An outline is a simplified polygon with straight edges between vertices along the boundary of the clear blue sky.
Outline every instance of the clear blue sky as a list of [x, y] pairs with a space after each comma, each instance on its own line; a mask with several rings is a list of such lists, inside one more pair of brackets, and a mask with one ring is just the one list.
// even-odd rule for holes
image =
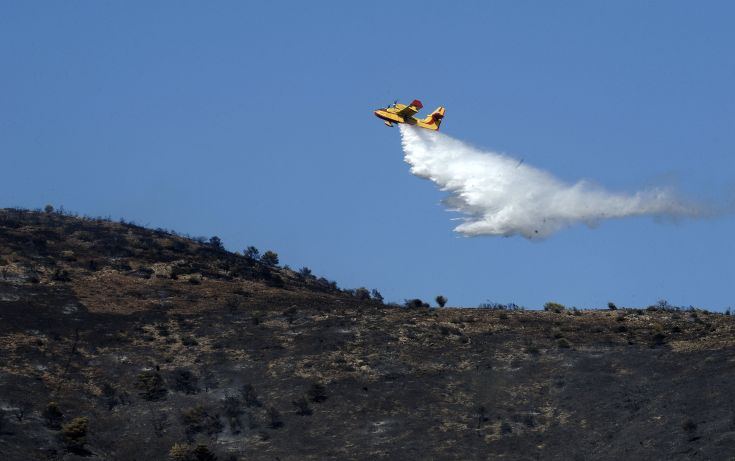
[[306, 265], [343, 286], [378, 288], [388, 300], [446, 295], [452, 305], [474, 306], [487, 300], [537, 307], [550, 300], [580, 307], [601, 307], [611, 300], [620, 305], [646, 306], [658, 300], [719, 310], [735, 304], [735, 220], [730, 214], [707, 220], [658, 223], [648, 217], [605, 222], [596, 229], [576, 226], [539, 243], [517, 238], [462, 238], [452, 231], [455, 224], [440, 204], [443, 194], [431, 183], [412, 176], [402, 158], [398, 130], [385, 127], [371, 112], [395, 99], [421, 99], [427, 107], [447, 106], [443, 132], [476, 145], [512, 154], [569, 182], [586, 178], [614, 191], [631, 191], [651, 185], [674, 184], [685, 196], [728, 204], [735, 195], [735, 27], [735, 5], [731, 2], [626, 1], [384, 2], [5, 2], [0, 3], [0, 206], [41, 207], [48, 203], [87, 215], [119, 217], [195, 235], [219, 235], [231, 251], [250, 245], [279, 252], [282, 262], [296, 268]]

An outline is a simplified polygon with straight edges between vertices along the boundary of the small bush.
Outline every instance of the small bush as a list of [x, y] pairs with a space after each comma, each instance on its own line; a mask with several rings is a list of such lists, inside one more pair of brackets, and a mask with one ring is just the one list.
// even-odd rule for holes
[[213, 248], [217, 250], [222, 250], [224, 249], [222, 241], [218, 236], [214, 236], [209, 239], [209, 245]]
[[302, 397], [292, 402], [292, 403], [297, 409], [297, 414], [304, 416], [311, 415], [312, 411], [306, 398], [302, 396]]
[[421, 299], [415, 298], [413, 299], [406, 299], [404, 302], [404, 306], [407, 308], [420, 308], [424, 307], [426, 308], [430, 307], [428, 303], [424, 303]]
[[182, 345], [187, 346], [195, 346], [199, 344], [196, 339], [191, 336], [186, 335], [181, 337], [181, 341]]
[[258, 249], [256, 247], [252, 246], [248, 246], [244, 251], [243, 253], [246, 258], [253, 261], [258, 260], [260, 257], [260, 253]]
[[360, 287], [355, 290], [354, 296], [361, 300], [369, 300], [370, 298], [370, 292], [367, 288], [363, 287]]
[[281, 418], [280, 412], [274, 407], [270, 407], [268, 410], [269, 423], [269, 427], [273, 429], [277, 429], [283, 426], [283, 422]]
[[171, 461], [189, 461], [190, 457], [190, 449], [188, 445], [183, 443], [175, 443], [169, 451], [168, 456]]
[[200, 390], [198, 386], [198, 380], [197, 376], [187, 369], [177, 369], [172, 372], [173, 389], [188, 395], [193, 394], [197, 394]]
[[550, 311], [556, 313], [561, 313], [567, 308], [562, 304], [554, 302], [548, 302], [544, 304], [544, 311]]
[[446, 297], [442, 295], [438, 295], [435, 299], [436, 302], [439, 307], [444, 307], [448, 301]]
[[110, 412], [116, 406], [121, 403], [121, 399], [119, 398], [117, 390], [110, 384], [105, 382], [101, 387], [101, 393], [102, 399], [105, 404]]
[[312, 278], [313, 276], [311, 269], [305, 266], [299, 270], [299, 274], [304, 278]]
[[87, 417], [76, 417], [63, 426], [61, 430], [62, 438], [65, 446], [69, 451], [76, 452], [84, 451], [83, 447], [86, 443], [86, 438], [89, 422]]
[[687, 419], [682, 425], [682, 429], [688, 433], [692, 433], [695, 432], [698, 426], [692, 419]]
[[320, 403], [327, 400], [326, 388], [322, 385], [318, 383], [314, 383], [310, 388], [307, 393], [308, 399], [315, 403]]
[[373, 289], [371, 292], [371, 295], [372, 299], [381, 303], [385, 300], [384, 299], [382, 295], [377, 289]]
[[144, 399], [150, 401], [156, 401], [164, 398], [167, 393], [164, 381], [160, 374], [154, 371], [144, 371], [139, 374], [136, 381], [135, 386], [139, 391], [139, 395]]
[[216, 461], [217, 458], [206, 445], [200, 444], [193, 448], [186, 444], [178, 443], [173, 445], [169, 451], [168, 455], [169, 461]]
[[250, 384], [245, 384], [241, 389], [240, 393], [244, 402], [247, 407], [259, 407], [262, 405], [257, 396], [254, 387]]
[[244, 415], [244, 410], [242, 406], [242, 402], [239, 398], [232, 396], [227, 396], [223, 401], [223, 411], [233, 433], [240, 433], [241, 423], [240, 418], [243, 413]]
[[617, 307], [614, 303], [610, 302], [609, 301], [607, 305], [609, 310], [617, 310]]
[[222, 431], [223, 427], [219, 420], [218, 415], [211, 415], [202, 405], [197, 406], [181, 412], [181, 420], [188, 439], [192, 440], [194, 435], [201, 433], [211, 436], [216, 434]]
[[274, 267], [279, 264], [279, 259], [278, 254], [270, 250], [268, 250], [260, 257], [260, 261], [267, 266]]
[[47, 427], [57, 430], [61, 428], [61, 423], [63, 418], [63, 414], [56, 402], [50, 402], [44, 410], [42, 414], [44, 418]]
[[207, 446], [202, 444], [198, 444], [191, 452], [195, 461], [217, 461], [217, 457], [213, 454]]
[[60, 268], [55, 268], [51, 276], [51, 279], [55, 281], [63, 282], [67, 282], [71, 280], [69, 272], [67, 270]]
[[557, 342], [557, 346], [560, 348], [570, 348], [571, 346], [568, 340], [564, 338], [560, 338]]

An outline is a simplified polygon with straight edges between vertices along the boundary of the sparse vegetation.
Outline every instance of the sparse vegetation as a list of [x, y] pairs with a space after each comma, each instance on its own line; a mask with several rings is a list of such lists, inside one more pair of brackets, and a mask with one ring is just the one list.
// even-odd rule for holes
[[435, 299], [436, 302], [438, 306], [443, 308], [446, 304], [447, 302], [447, 298], [442, 295], [438, 295]]
[[[1, 430], [3, 459], [103, 458], [160, 460], [241, 459], [332, 458], [374, 453], [389, 459], [490, 458], [576, 459], [580, 447], [590, 447], [590, 457], [653, 459], [692, 455], [726, 460], [735, 445], [727, 435], [733, 419], [728, 405], [733, 318], [693, 309], [654, 305], [655, 309], [618, 308], [614, 311], [565, 308], [562, 315], [533, 311], [513, 312], [515, 304], [486, 303], [485, 309], [403, 309], [400, 304], [382, 305], [373, 290], [367, 302], [361, 289], [342, 292], [328, 279], [306, 276], [225, 251], [163, 230], [146, 230], [128, 222], [69, 218], [65, 214], [0, 211], [0, 340], [3, 344]], [[601, 434], [635, 434], [634, 441], [615, 436], [604, 441], [604, 453], [594, 450]], [[84, 432], [78, 423], [66, 427], [79, 416], [89, 416]], [[68, 282], [54, 280], [55, 269], [68, 272]], [[702, 396], [701, 377], [708, 381], [706, 396]], [[285, 289], [273, 288], [276, 275]], [[200, 284], [187, 282], [195, 274]]]
[[608, 304], [607, 305], [609, 310], [617, 310], [617, 306], [612, 302], [608, 302]]

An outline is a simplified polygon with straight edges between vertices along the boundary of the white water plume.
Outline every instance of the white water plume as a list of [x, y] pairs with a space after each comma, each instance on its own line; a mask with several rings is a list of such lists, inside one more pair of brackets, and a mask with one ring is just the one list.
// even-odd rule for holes
[[468, 236], [487, 235], [513, 236], [521, 235], [527, 238], [543, 238], [565, 227], [581, 222], [591, 227], [604, 219], [646, 215], [665, 217], [697, 216], [703, 213], [699, 206], [679, 200], [670, 189], [657, 188], [640, 191], [632, 194], [614, 193], [585, 181], [569, 185], [546, 172], [505, 155], [478, 149], [438, 132], [400, 125], [405, 161], [411, 165], [411, 174], [434, 181], [441, 190], [450, 193], [444, 203], [452, 210], [464, 214], [463, 223], [456, 227], [456, 231]]

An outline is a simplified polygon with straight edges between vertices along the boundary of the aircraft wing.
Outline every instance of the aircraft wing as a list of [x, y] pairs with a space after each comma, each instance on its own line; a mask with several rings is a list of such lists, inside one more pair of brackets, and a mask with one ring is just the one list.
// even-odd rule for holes
[[418, 100], [414, 100], [411, 104], [400, 110], [397, 114], [402, 117], [410, 117], [414, 115], [423, 107], [422, 103]]

